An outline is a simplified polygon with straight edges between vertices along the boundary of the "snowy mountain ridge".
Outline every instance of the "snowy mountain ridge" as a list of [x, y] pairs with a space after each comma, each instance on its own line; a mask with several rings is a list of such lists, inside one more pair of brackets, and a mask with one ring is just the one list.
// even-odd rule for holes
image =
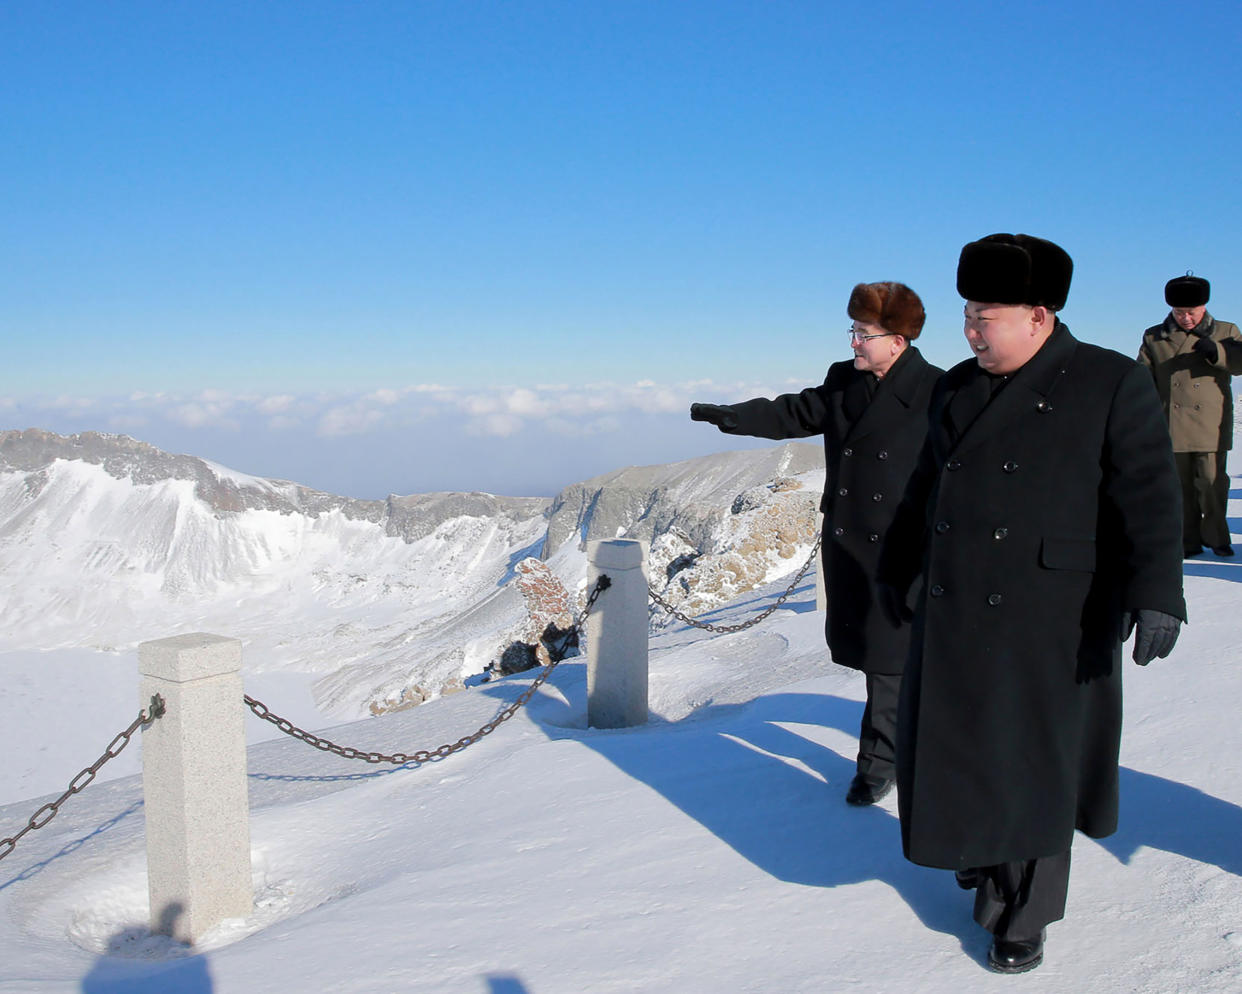
[[35, 430], [0, 432], [0, 593], [7, 607], [0, 618], [0, 650], [88, 647], [110, 651], [184, 631], [206, 630], [243, 639], [247, 673], [299, 673], [309, 678], [319, 708], [351, 718], [415, 703], [461, 686], [533, 629], [532, 606], [519, 581], [563, 587], [572, 606], [585, 584], [586, 541], [629, 535], [650, 542], [652, 581], [684, 609], [706, 610], [802, 564], [811, 547], [823, 463], [819, 447], [805, 444], [715, 455], [662, 467], [631, 467], [569, 487], [554, 499], [451, 493], [398, 496], [373, 502], [328, 494], [285, 481], [249, 476], [192, 456], [170, 454], [125, 436], [94, 433], [66, 436]]

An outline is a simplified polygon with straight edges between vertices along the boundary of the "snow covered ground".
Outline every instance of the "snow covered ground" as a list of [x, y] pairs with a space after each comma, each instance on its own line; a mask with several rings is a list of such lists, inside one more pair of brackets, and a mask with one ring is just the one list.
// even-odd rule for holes
[[[1120, 832], [1107, 840], [1076, 839], [1067, 919], [1049, 928], [1045, 965], [1032, 973], [1006, 978], [984, 967], [989, 937], [970, 920], [971, 899], [946, 872], [912, 866], [901, 857], [894, 797], [862, 811], [845, 806], [863, 690], [860, 677], [827, 662], [812, 581], [804, 582], [786, 606], [746, 633], [714, 635], [676, 625], [651, 639], [651, 723], [641, 728], [607, 732], [585, 728], [585, 665], [580, 658], [563, 663], [525, 710], [473, 747], [417, 769], [377, 768], [320, 753], [248, 716], [255, 912], [248, 919], [224, 923], [193, 951], [148, 934], [141, 788], [136, 775], [91, 785], [0, 863], [0, 994], [259, 994], [284, 991], [497, 994], [688, 992], [1236, 992], [1242, 989], [1242, 673], [1242, 562], [1206, 555], [1185, 565], [1191, 619], [1172, 657], [1141, 669], [1128, 662]], [[132, 720], [138, 709], [134, 655], [66, 651], [3, 656], [4, 793], [0, 793], [0, 836], [10, 835]], [[432, 748], [472, 732], [530, 683], [524, 674], [404, 711], [331, 729], [334, 741], [385, 751]], [[246, 688], [279, 712], [311, 708], [304, 688], [276, 684]], [[711, 616], [733, 624], [770, 602], [786, 583], [778, 580]], [[1242, 491], [1235, 489], [1230, 512], [1236, 541], [1242, 528]], [[139, 743], [114, 762], [137, 770]]]

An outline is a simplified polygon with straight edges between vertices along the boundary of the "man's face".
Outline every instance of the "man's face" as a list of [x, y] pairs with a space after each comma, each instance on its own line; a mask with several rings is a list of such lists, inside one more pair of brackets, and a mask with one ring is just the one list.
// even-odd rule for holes
[[1025, 306], [996, 304], [967, 301], [964, 310], [964, 333], [980, 367], [995, 375], [1009, 375], [1021, 368], [1038, 350], [1047, 336], [1041, 334], [1044, 309]]
[[1206, 304], [1195, 307], [1173, 307], [1171, 313], [1176, 323], [1184, 330], [1190, 331], [1202, 321], [1206, 311]]
[[854, 365], [857, 370], [864, 372], [870, 372], [880, 377], [884, 375], [900, 353], [904, 339], [889, 333], [878, 325], [856, 321], [852, 324], [850, 342], [854, 355]]

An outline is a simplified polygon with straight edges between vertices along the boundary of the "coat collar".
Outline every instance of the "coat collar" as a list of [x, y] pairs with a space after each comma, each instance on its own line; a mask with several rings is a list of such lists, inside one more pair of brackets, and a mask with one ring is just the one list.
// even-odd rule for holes
[[1214, 328], [1214, 320], [1211, 314], [1205, 311], [1204, 317], [1196, 328], [1188, 332], [1175, 322], [1171, 312], [1161, 325], [1159, 337], [1179, 344], [1179, 349], [1189, 341], [1193, 341], [1192, 335], [1198, 334], [1202, 328], [1202, 333], [1210, 336]]
[[882, 427], [894, 418], [903, 415], [915, 402], [923, 372], [928, 365], [917, 348], [911, 345], [902, 353], [877, 384], [874, 396], [846, 434], [847, 440], [856, 440]]
[[1058, 382], [1066, 371], [1079, 344], [1059, 318], [1049, 339], [1029, 361], [1015, 373], [995, 397], [990, 399], [991, 386], [988, 374], [976, 366], [974, 375], [949, 401], [947, 413], [958, 449], [964, 450], [985, 442], [1006, 428], [1012, 421], [1028, 413], [1052, 414], [1055, 410], [1054, 392]]

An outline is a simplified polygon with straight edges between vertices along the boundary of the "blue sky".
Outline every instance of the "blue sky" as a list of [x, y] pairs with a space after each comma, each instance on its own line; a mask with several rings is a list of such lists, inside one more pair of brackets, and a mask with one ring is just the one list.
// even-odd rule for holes
[[1237, 3], [1118, 3], [543, 2], [135, 3], [7, 4], [1, 12], [0, 148], [0, 333], [5, 341], [0, 426], [117, 431], [244, 469], [361, 497], [450, 488], [538, 494], [629, 463], [660, 462], [744, 444], [684, 419], [689, 399], [725, 401], [819, 382], [828, 363], [847, 357], [844, 305], [855, 282], [898, 278], [921, 293], [930, 316], [920, 346], [942, 366], [966, 357], [953, 273], [962, 243], [994, 231], [1023, 231], [1058, 240], [1076, 260], [1066, 321], [1078, 336], [1133, 354], [1142, 329], [1163, 317], [1162, 283], [1189, 269], [1212, 280], [1214, 313], [1242, 320], [1238, 166], [1242, 149], [1242, 13]]

